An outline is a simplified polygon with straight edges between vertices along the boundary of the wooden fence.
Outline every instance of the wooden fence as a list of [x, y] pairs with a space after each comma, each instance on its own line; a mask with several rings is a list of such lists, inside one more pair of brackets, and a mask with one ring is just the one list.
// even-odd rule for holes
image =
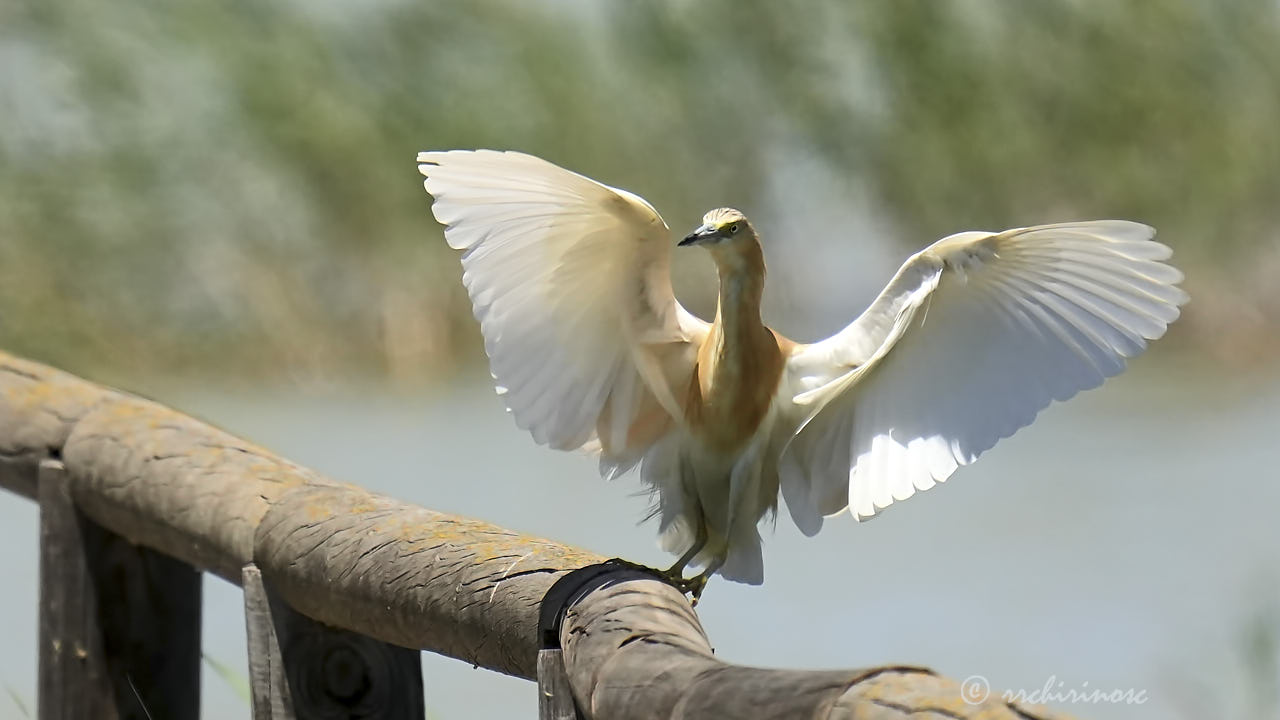
[[538, 709], [530, 702], [529, 717], [603, 720], [748, 718], [846, 718], [900, 720], [909, 716], [1006, 720], [1067, 717], [1047, 710], [964, 696], [960, 684], [923, 668], [894, 666], [838, 671], [792, 671], [739, 667], [716, 658], [692, 608], [682, 594], [644, 570], [556, 543], [396, 501], [325, 477], [160, 404], [94, 384], [37, 363], [0, 353], [0, 485], [40, 505], [39, 714], [40, 719], [195, 718], [199, 713], [201, 572], [212, 572], [244, 588], [253, 718], [423, 718], [419, 649], [437, 652], [471, 664], [539, 682]]

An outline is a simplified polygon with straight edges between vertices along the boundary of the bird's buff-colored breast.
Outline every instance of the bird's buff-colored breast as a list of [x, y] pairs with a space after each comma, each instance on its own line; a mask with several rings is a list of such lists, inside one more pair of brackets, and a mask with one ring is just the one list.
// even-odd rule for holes
[[713, 332], [700, 349], [697, 373], [691, 381], [686, 407], [686, 417], [691, 432], [709, 451], [728, 452], [740, 449], [752, 438], [774, 401], [784, 365], [784, 358], [773, 333], [764, 327], [749, 337], [720, 341]]

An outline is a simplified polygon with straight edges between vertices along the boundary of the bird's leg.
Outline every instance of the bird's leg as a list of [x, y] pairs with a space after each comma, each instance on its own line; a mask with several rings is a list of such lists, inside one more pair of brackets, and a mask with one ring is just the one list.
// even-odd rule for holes
[[[681, 556], [672, 567], [661, 573], [668, 582], [682, 591], [693, 595], [695, 605], [706, 583], [706, 578], [701, 576], [689, 579], [684, 578], [684, 570], [706, 547], [709, 540], [709, 530], [707, 518], [701, 507], [701, 499], [695, 491], [687, 499], [693, 510], [691, 514], [695, 519], [695, 538], [691, 545]], [[693, 471], [688, 467], [686, 476], [693, 477]], [[718, 568], [722, 560], [715, 563]], [[681, 459], [687, 464], [687, 458]]]
[[700, 517], [698, 522], [695, 540], [689, 549], [677, 560], [675, 564], [663, 573], [677, 584], [683, 584], [683, 572], [686, 567], [705, 546], [708, 540], [708, 532], [705, 521]]
[[683, 573], [684, 569], [705, 547], [708, 540], [708, 530], [704, 519], [699, 520], [697, 535], [693, 544], [672, 567], [662, 573], [668, 581], [684, 592], [692, 596], [691, 605], [696, 607], [705, 588], [711, 576], [715, 574], [725, 561], [725, 556], [718, 556], [711, 561], [702, 572], [691, 578], [684, 578]]

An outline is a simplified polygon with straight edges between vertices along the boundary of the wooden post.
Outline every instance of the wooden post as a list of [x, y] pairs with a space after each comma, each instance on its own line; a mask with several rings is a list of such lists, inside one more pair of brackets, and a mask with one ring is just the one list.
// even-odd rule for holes
[[201, 575], [191, 567], [166, 556], [132, 544], [87, 520], [78, 512], [72, 499], [70, 478], [60, 460], [43, 460], [39, 466], [37, 491], [41, 512], [41, 527], [38, 715], [43, 720], [197, 718], [199, 713]]
[[425, 715], [419, 651], [406, 649], [314, 621], [289, 608], [264, 582], [261, 571], [251, 563], [243, 568], [242, 585], [244, 590], [253, 716], [255, 720], [304, 720], [315, 718], [421, 720]]
[[242, 584], [245, 608], [249, 676], [252, 710], [252, 719], [257, 720], [290, 720], [294, 719], [292, 700], [285, 679], [283, 661], [272, 615], [272, 606], [263, 583], [260, 570], [252, 563], [243, 567]]
[[101, 634], [93, 600], [83, 534], [85, 522], [78, 517], [71, 499], [65, 471], [60, 461], [45, 460], [39, 466], [37, 493], [40, 509], [40, 574], [38, 714], [41, 720], [59, 720], [80, 717], [118, 717], [101, 640]]
[[578, 712], [574, 701], [564, 663], [562, 649], [541, 649], [537, 659], [537, 680], [539, 696], [539, 720], [580, 720], [581, 716]]

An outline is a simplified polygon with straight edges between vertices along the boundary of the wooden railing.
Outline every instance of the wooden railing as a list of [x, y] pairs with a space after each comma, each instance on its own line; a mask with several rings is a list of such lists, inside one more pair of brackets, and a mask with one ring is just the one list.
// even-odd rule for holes
[[40, 503], [41, 537], [38, 710], [40, 719], [193, 718], [199, 715], [201, 572], [212, 572], [244, 588], [253, 718], [423, 718], [420, 648], [540, 683], [539, 718], [569, 719], [855, 718], [896, 720], [914, 715], [1002, 720], [1066, 717], [1041, 708], [1015, 707], [999, 698], [965, 698], [959, 685], [924, 668], [893, 666], [844, 671], [786, 671], [734, 666], [716, 658], [693, 610], [682, 594], [644, 569], [477, 521], [412, 506], [323, 476], [160, 404], [91, 383], [43, 365], [0, 353], [0, 486]]

